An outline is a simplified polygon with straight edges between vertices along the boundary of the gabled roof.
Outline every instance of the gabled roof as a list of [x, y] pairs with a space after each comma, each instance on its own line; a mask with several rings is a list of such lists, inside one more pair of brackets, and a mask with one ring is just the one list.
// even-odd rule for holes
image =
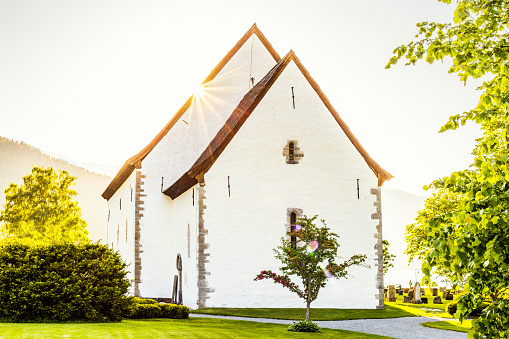
[[390, 180], [393, 176], [381, 167], [377, 162], [373, 160], [359, 142], [331, 104], [316, 82], [302, 64], [293, 51], [291, 51], [277, 63], [265, 77], [246, 94], [224, 125], [191, 168], [185, 173], [171, 186], [163, 192], [165, 194], [174, 199], [186, 191], [203, 178], [203, 174], [208, 171], [262, 99], [289, 63], [294, 62], [330, 112], [343, 131], [377, 177], [380, 187], [386, 180]]
[[[152, 150], [171, 129], [187, 110], [190, 107], [193, 100], [193, 96], [191, 96], [164, 127], [149, 144], [138, 153], [127, 160], [102, 194], [103, 199], [110, 199], [113, 195], [128, 178], [134, 170], [136, 168], [141, 168], [141, 163]], [[277, 62], [281, 59], [279, 55], [256, 25], [254, 24], [226, 55], [205, 79], [202, 83], [204, 85], [213, 80], [230, 60], [250, 37], [255, 34], [275, 60]]]

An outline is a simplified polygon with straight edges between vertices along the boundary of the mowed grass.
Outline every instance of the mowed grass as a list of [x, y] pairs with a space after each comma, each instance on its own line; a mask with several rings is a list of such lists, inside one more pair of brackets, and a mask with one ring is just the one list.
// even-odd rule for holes
[[423, 326], [445, 330], [449, 330], [461, 332], [468, 332], [471, 328], [471, 320], [466, 320], [461, 323], [456, 320], [452, 320], [454, 321], [448, 321], [430, 322], [422, 323]]
[[[442, 304], [432, 304], [433, 296], [430, 289], [425, 289], [426, 294], [422, 297], [428, 297], [428, 304], [419, 304], [403, 303], [403, 296], [396, 295], [396, 302], [389, 302], [385, 298], [385, 305], [399, 308], [407, 311], [413, 313], [418, 316], [438, 316], [444, 318], [454, 318], [446, 312], [447, 305], [453, 300], [445, 300], [442, 297]], [[455, 300], [460, 296], [454, 295], [454, 300]], [[440, 292], [439, 294], [441, 297], [442, 295]], [[414, 312], [412, 308], [416, 310]], [[433, 311], [438, 310], [440, 311]]]
[[186, 320], [157, 319], [149, 320], [125, 320], [119, 323], [76, 323], [56, 324], [16, 323], [0, 323], [0, 338], [4, 339], [21, 338], [45, 339], [50, 338], [85, 338], [89, 339], [114, 338], [122, 339], [127, 338], [149, 338], [153, 339], [162, 338], [297, 338], [345, 338], [360, 339], [371, 338], [380, 339], [388, 337], [341, 330], [335, 330], [323, 329], [323, 333], [299, 333], [287, 331], [288, 325], [258, 323], [246, 321], [234, 321], [205, 318], [191, 318]]
[[[310, 319], [313, 321], [328, 321], [343, 320], [366, 319], [375, 319], [405, 317], [411, 317], [416, 315], [406, 310], [397, 307], [386, 305], [386, 309], [381, 310], [373, 309], [337, 309], [311, 308], [310, 313]], [[304, 320], [305, 316], [305, 308], [204, 308], [191, 311], [192, 313], [214, 315], [239, 316], [243, 317], [264, 318], [276, 319], [297, 320]]]

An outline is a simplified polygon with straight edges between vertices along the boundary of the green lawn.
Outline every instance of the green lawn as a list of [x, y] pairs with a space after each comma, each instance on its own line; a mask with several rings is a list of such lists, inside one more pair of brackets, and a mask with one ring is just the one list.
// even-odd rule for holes
[[455, 320], [453, 321], [448, 321], [430, 322], [422, 323], [423, 326], [440, 329], [445, 330], [449, 330], [461, 332], [468, 332], [471, 328], [471, 321], [469, 320], [463, 321], [463, 323], [458, 323], [460, 322]]
[[111, 339], [116, 338], [120, 339], [129, 338], [219, 338], [350, 338], [354, 339], [379, 338], [391, 338], [384, 336], [380, 336], [348, 331], [323, 329], [323, 333], [304, 333], [288, 332], [288, 325], [268, 324], [244, 321], [233, 321], [203, 318], [191, 318], [187, 320], [156, 319], [152, 320], [125, 320], [120, 323], [91, 323], [41, 324], [31, 323], [27, 324], [15, 323], [0, 323], [0, 338], [4, 339], [27, 338], [39, 339], [56, 338], [84, 338], [97, 339], [106, 338]]
[[[398, 307], [404, 309], [417, 315], [422, 316], [436, 315], [440, 317], [447, 318], [453, 318], [446, 311], [447, 305], [454, 300], [446, 300], [442, 299], [443, 304], [432, 304], [433, 298], [430, 289], [425, 289], [426, 294], [422, 297], [428, 297], [428, 304], [419, 304], [403, 303], [403, 296], [396, 295], [397, 302], [388, 302], [386, 298], [385, 305], [388, 306]], [[415, 312], [411, 312], [410, 307], [420, 311]], [[459, 297], [455, 295], [454, 299], [455, 300]], [[440, 311], [433, 311], [431, 310], [442, 310]], [[441, 296], [441, 293], [438, 294]]]
[[[386, 309], [382, 310], [372, 309], [335, 309], [311, 308], [310, 313], [310, 319], [313, 321], [327, 321], [340, 320], [363, 319], [370, 319], [391, 318], [415, 316], [414, 314], [403, 309], [394, 306], [386, 305]], [[236, 316], [262, 318], [298, 320], [303, 320], [305, 316], [305, 308], [204, 308], [190, 312], [201, 314], [219, 315]]]

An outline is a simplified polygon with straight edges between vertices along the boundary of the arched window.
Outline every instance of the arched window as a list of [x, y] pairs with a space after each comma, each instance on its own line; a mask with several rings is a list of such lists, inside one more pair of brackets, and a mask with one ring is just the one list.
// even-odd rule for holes
[[[295, 212], [292, 212], [290, 216], [291, 232], [294, 232], [295, 230], [295, 225], [297, 218], [297, 216]], [[291, 244], [292, 248], [296, 248], [297, 244], [297, 239], [296, 237], [292, 235], [291, 238]]]

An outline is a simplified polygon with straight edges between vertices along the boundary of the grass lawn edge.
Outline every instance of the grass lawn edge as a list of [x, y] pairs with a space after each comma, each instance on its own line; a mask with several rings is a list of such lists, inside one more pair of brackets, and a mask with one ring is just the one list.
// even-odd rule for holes
[[471, 327], [470, 323], [466, 323], [466, 325], [464, 321], [465, 326], [458, 326], [447, 320], [442, 320], [444, 321], [433, 321], [421, 323], [421, 325], [429, 328], [433, 328], [443, 330], [445, 330], [468, 333]]

